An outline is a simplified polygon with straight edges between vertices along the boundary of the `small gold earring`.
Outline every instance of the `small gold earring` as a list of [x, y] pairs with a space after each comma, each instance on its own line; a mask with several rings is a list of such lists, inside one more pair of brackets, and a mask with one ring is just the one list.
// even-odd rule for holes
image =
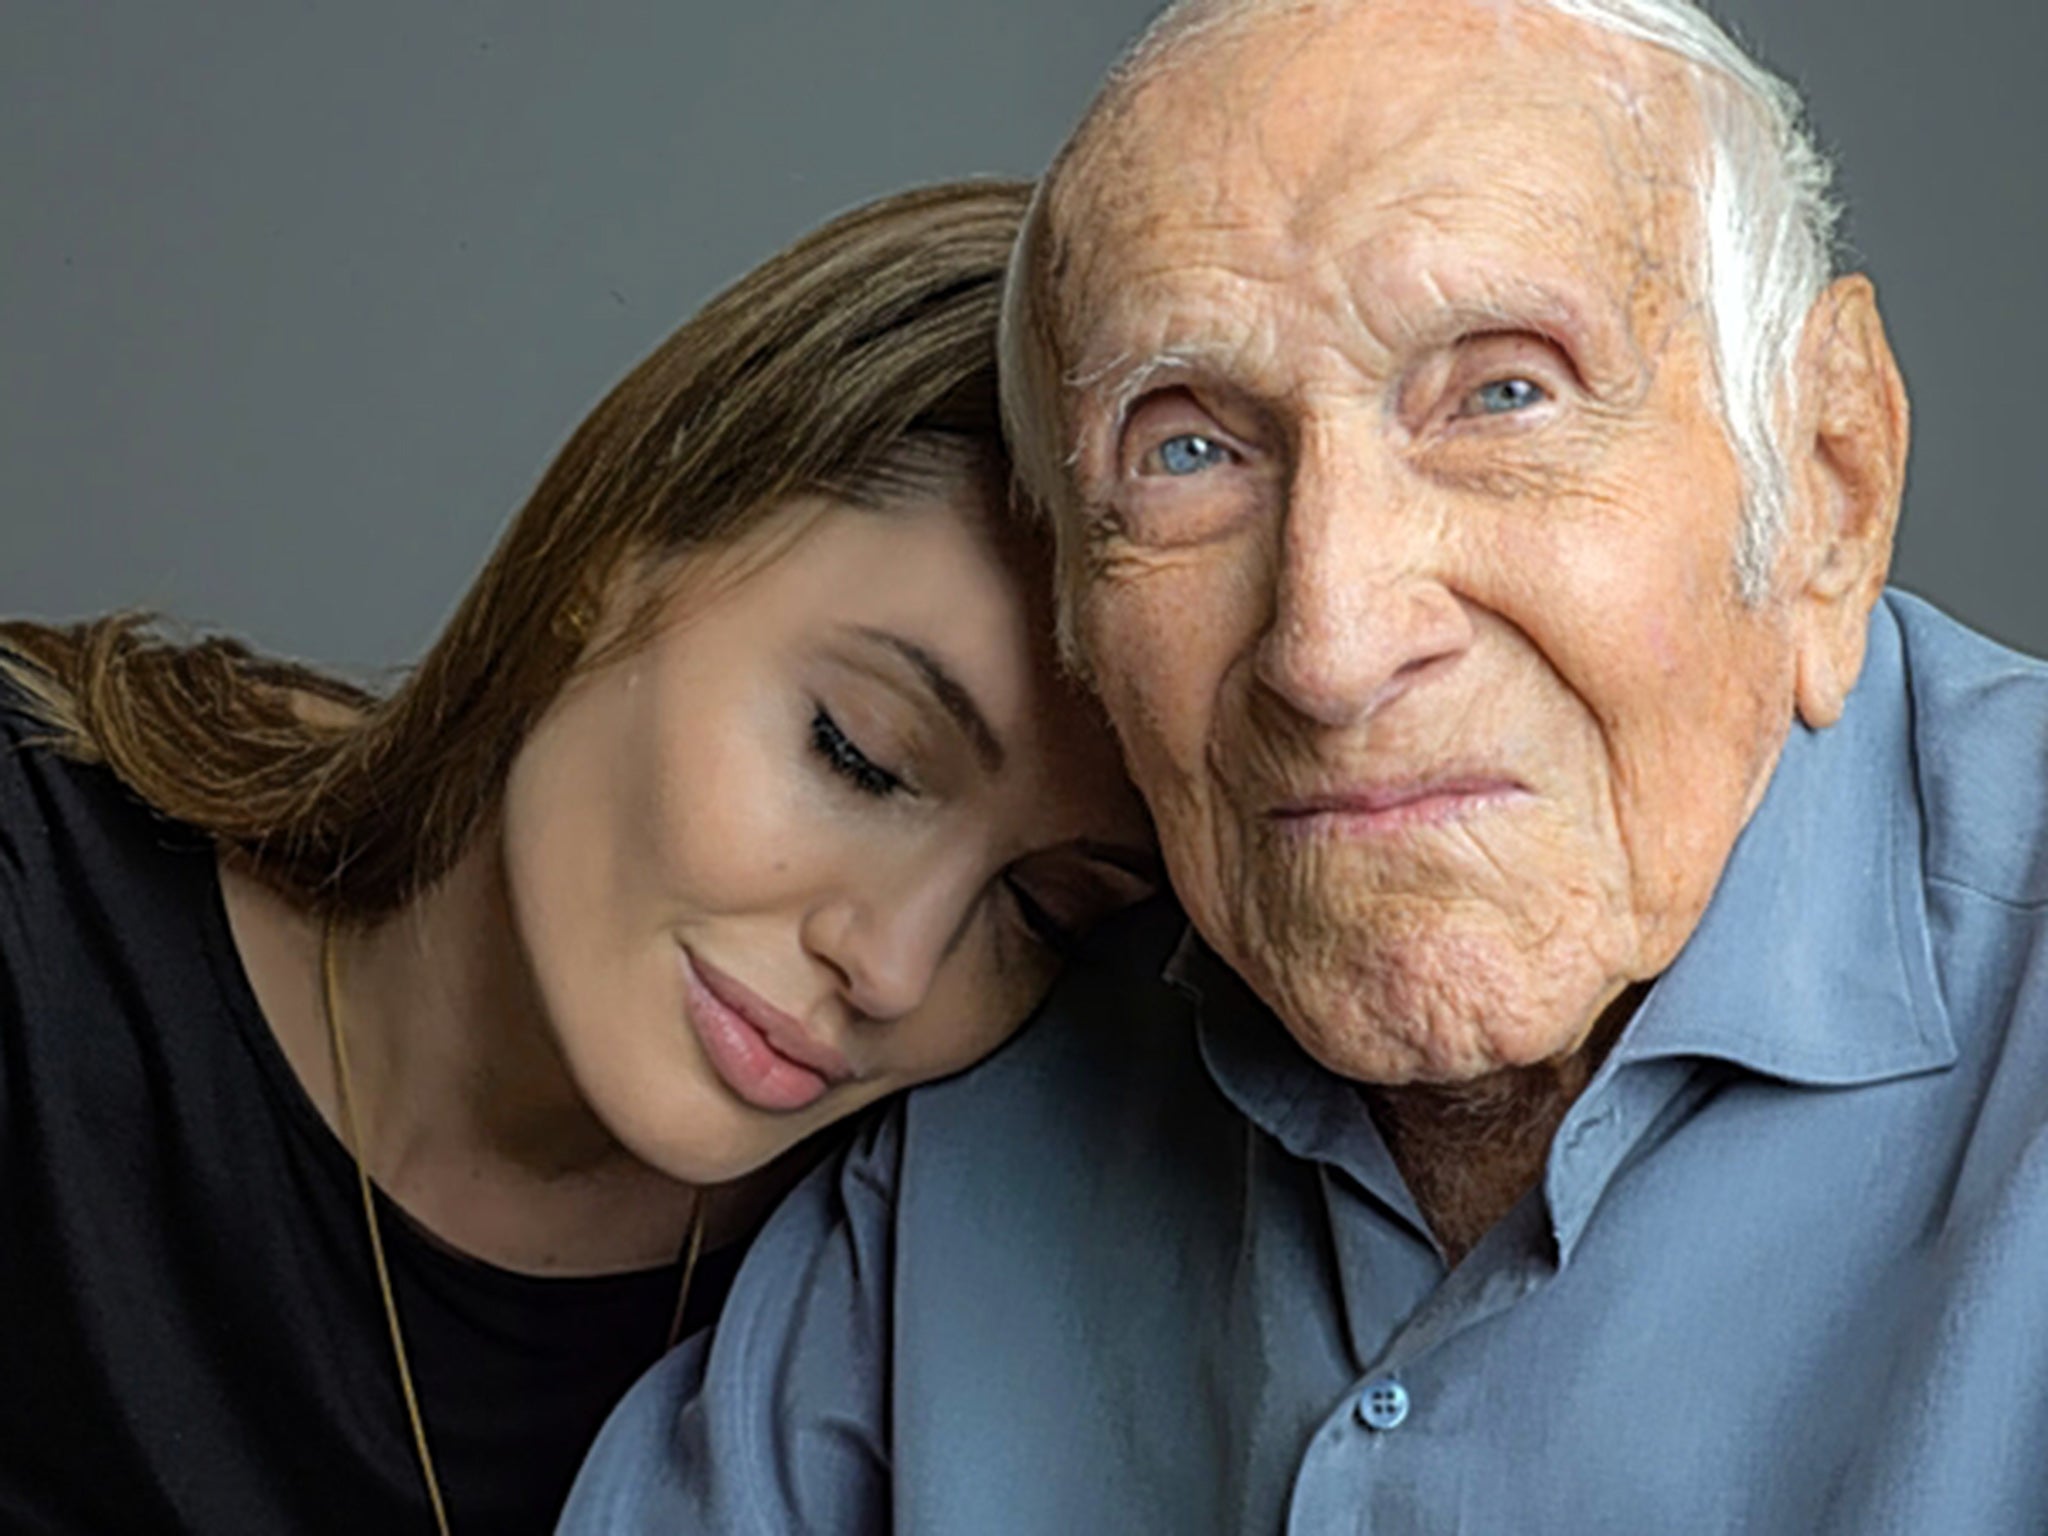
[[551, 630], [555, 637], [565, 642], [580, 645], [586, 640], [595, 621], [595, 607], [584, 598], [578, 597], [558, 609], [551, 623]]

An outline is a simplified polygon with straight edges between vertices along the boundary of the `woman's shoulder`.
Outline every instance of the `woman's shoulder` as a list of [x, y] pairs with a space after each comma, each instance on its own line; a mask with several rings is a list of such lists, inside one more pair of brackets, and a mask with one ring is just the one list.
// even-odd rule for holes
[[20, 693], [0, 681], [0, 954], [41, 964], [91, 945], [92, 934], [127, 929], [142, 937], [159, 935], [170, 923], [188, 922], [213, 866], [213, 845], [203, 834], [156, 814], [104, 767], [67, 750], [59, 731], [33, 709]]
[[118, 1178], [120, 1161], [147, 1146], [165, 1115], [186, 1116], [195, 1102], [215, 1102], [224, 1061], [241, 1062], [246, 1030], [199, 1026], [234, 1016], [232, 954], [220, 901], [216, 852], [205, 834], [155, 814], [105, 767], [63, 751], [46, 722], [11, 699], [0, 706], [0, 1123], [17, 1151], [38, 1145], [32, 1156], [68, 1178]]
[[97, 798], [85, 765], [60, 752], [57, 730], [31, 710], [28, 700], [0, 673], [0, 904], [20, 905], [47, 885], [60, 860], [67, 827]]
[[41, 716], [19, 692], [0, 680], [0, 884], [44, 886], [51, 880], [66, 878], [73, 860], [101, 858], [128, 850], [139, 841], [147, 850], [191, 842], [175, 826], [154, 815], [106, 769], [69, 749], [60, 730]]

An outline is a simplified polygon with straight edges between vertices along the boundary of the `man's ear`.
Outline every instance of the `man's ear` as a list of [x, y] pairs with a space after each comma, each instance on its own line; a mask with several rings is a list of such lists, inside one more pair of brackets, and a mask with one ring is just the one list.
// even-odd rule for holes
[[1909, 439], [1909, 408], [1903, 380], [1887, 340], [1871, 282], [1860, 274], [1836, 280], [1809, 313], [1800, 355], [1797, 402], [1788, 465], [1793, 496], [1781, 575], [1793, 622], [1796, 648], [1795, 703], [1801, 718], [1814, 729], [1835, 723], [1862, 667], [1869, 615], [1888, 575], [1903, 488]]

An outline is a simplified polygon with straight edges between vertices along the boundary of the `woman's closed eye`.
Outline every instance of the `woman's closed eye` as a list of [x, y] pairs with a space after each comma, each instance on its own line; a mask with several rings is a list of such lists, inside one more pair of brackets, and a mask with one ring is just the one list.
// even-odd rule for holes
[[859, 793], [882, 800], [911, 788], [902, 777], [872, 760], [838, 724], [821, 704], [814, 708], [809, 734], [812, 748], [832, 771]]
[[1006, 876], [1003, 883], [1021, 923], [1030, 936], [1055, 954], [1064, 958], [1071, 950], [1079, 934], [1079, 928], [1055, 916], [1043, 903], [1033, 896], [1015, 876]]
[[1093, 855], [1077, 859], [1062, 855], [1028, 860], [1002, 878], [1019, 920], [1031, 937], [1063, 959], [1070, 954], [1090, 928], [1105, 918], [1156, 893], [1160, 881], [1127, 862], [1150, 863], [1149, 851], [1132, 850], [1103, 857]]

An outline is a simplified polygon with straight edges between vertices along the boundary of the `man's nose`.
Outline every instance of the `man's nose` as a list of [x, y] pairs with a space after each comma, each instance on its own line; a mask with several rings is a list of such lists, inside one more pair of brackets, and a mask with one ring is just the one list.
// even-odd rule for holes
[[1431, 666], [1467, 650], [1473, 639], [1472, 621], [1443, 574], [1449, 533], [1440, 499], [1404, 482], [1408, 473], [1381, 444], [1357, 441], [1378, 432], [1361, 422], [1305, 435], [1278, 531], [1270, 620], [1257, 652], [1256, 673], [1264, 686], [1301, 714], [1328, 727], [1359, 723], [1400, 695]]
[[860, 878], [824, 899], [806, 915], [802, 937], [806, 949], [829, 968], [848, 1005], [863, 1019], [889, 1021], [909, 1014], [923, 1002], [965, 918], [969, 903], [958, 888], [963, 882], [945, 872], [928, 868], [890, 873], [872, 865], [860, 871]]

